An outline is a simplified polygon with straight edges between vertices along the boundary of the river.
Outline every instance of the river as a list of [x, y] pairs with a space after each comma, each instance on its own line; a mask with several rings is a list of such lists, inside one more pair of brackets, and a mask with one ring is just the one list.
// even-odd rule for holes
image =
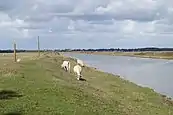
[[77, 53], [64, 53], [63, 55], [70, 57], [82, 59], [88, 66], [94, 67], [102, 71], [110, 73], [117, 75], [119, 75], [123, 78], [139, 85], [145, 87], [149, 87], [162, 94], [164, 94], [168, 96], [173, 97], [173, 60], [156, 59], [142, 58], [133, 57], [123, 56], [119, 56], [99, 55], [81, 54]]

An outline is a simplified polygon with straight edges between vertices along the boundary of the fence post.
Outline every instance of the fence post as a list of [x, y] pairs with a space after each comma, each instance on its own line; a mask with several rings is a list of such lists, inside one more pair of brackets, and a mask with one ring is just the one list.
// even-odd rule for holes
[[13, 44], [14, 50], [14, 61], [16, 62], [17, 61], [16, 54], [16, 44], [15, 40]]
[[38, 55], [40, 58], [40, 46], [39, 35], [38, 37], [38, 45], [37, 43], [38, 47]]

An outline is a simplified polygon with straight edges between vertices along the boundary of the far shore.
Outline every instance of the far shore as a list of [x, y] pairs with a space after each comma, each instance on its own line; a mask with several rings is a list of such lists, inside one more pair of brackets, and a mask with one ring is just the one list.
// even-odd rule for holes
[[146, 58], [161, 59], [165, 59], [172, 60], [173, 58], [173, 52], [169, 51], [166, 52], [165, 50], [165, 52], [161, 51], [163, 52], [159, 51], [155, 51], [139, 52], [122, 52], [106, 51], [108, 52], [104, 51], [98, 51], [100, 52], [96, 51], [72, 51], [75, 53], [80, 53], [89, 54], [104, 55], [119, 56], [126, 56], [135, 57]]

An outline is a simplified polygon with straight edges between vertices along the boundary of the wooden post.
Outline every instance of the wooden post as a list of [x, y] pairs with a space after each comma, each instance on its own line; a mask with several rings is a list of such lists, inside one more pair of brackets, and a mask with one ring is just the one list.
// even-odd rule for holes
[[40, 46], [39, 35], [38, 37], [38, 45], [37, 43], [38, 47], [38, 55], [40, 58]]
[[16, 52], [16, 45], [15, 40], [13, 46], [14, 44], [14, 61], [16, 62], [17, 61]]

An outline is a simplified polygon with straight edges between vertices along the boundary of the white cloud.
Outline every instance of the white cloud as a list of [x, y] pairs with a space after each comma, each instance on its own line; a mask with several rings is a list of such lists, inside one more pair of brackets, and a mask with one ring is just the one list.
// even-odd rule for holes
[[[35, 39], [39, 35], [43, 40], [46, 45], [43, 46], [48, 47], [59, 47], [63, 48], [63, 44], [67, 44], [64, 47], [71, 47], [71, 48], [78, 47], [121, 47], [151, 46], [169, 46], [173, 45], [173, 41], [172, 37], [173, 31], [173, 5], [171, 0], [116, 0], [18, 0], [12, 1], [10, 0], [0, 1], [0, 38], [4, 40], [15, 38], [16, 39]], [[53, 39], [54, 46], [50, 43]], [[50, 42], [46, 42], [47, 39]], [[70, 41], [71, 44], [67, 43]], [[58, 44], [61, 42], [62, 44]]]

